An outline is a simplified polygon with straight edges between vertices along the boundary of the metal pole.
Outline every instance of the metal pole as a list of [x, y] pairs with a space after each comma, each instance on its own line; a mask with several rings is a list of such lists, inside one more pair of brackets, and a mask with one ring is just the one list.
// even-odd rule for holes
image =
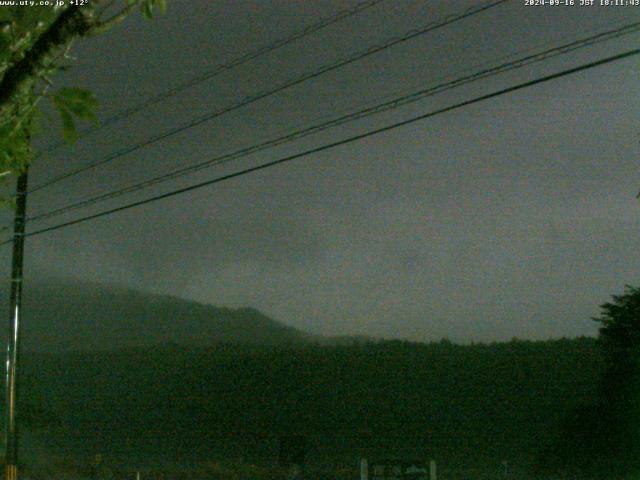
[[6, 409], [5, 430], [6, 442], [5, 465], [5, 480], [18, 480], [18, 455], [17, 404], [17, 381], [19, 349], [19, 335], [21, 315], [23, 270], [23, 259], [26, 207], [27, 184], [28, 176], [26, 168], [18, 177], [16, 191], [16, 201], [14, 223], [10, 308], [10, 326], [7, 347], [6, 374]]
[[361, 458], [360, 467], [360, 480], [369, 480], [368, 467], [368, 462], [366, 458]]

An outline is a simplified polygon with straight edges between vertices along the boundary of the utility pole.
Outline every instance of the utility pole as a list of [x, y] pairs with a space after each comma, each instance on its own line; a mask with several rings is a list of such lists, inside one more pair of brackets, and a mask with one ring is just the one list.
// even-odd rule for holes
[[501, 463], [503, 467], [504, 478], [505, 477], [506, 479], [509, 475], [508, 468], [508, 462], [507, 460], [503, 460]]
[[6, 397], [5, 438], [6, 442], [5, 465], [5, 480], [18, 480], [18, 437], [16, 408], [17, 404], [17, 382], [20, 333], [21, 309], [22, 303], [23, 258], [26, 214], [26, 208], [28, 169], [26, 168], [19, 175], [17, 180], [13, 240], [10, 304], [10, 321], [9, 336], [7, 344], [6, 377], [5, 381], [6, 391]]
[[366, 458], [361, 458], [360, 467], [360, 480], [369, 480], [368, 466], [368, 462]]

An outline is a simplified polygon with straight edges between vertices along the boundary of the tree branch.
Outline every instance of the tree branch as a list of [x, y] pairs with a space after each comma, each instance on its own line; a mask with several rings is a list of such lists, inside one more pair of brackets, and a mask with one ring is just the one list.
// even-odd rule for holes
[[33, 46], [22, 59], [7, 69], [0, 83], [0, 116], [4, 115], [8, 110], [13, 99], [27, 86], [34, 80], [40, 78], [41, 71], [45, 69], [49, 59], [61, 48], [65, 48], [74, 37], [86, 35], [94, 23], [77, 7], [68, 7], [37, 40]]
[[108, 30], [116, 24], [122, 22], [128, 15], [131, 11], [135, 7], [139, 4], [139, 0], [137, 0], [129, 3], [121, 10], [108, 19], [97, 23], [88, 30], [87, 35], [97, 35], [103, 33]]

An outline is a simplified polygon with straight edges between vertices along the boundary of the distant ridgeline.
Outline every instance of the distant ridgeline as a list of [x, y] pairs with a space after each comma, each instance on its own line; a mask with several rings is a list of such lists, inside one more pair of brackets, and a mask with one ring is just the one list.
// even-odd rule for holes
[[[165, 295], [150, 294], [108, 285], [62, 282], [48, 283], [26, 283], [24, 295], [23, 350], [47, 352], [112, 350], [122, 348], [152, 346], [169, 343], [192, 346], [206, 346], [221, 342], [263, 345], [292, 345], [310, 341], [313, 337], [301, 331], [278, 322], [251, 308], [230, 309], [216, 307]], [[6, 291], [0, 290], [0, 311], [8, 311]]]
[[96, 454], [138, 464], [146, 460], [240, 458], [246, 462], [276, 461], [279, 440], [285, 435], [303, 435], [306, 439], [308, 462], [356, 462], [358, 458], [389, 458], [436, 459], [443, 473], [449, 465], [497, 465], [506, 460], [510, 466], [529, 465], [558, 432], [567, 413], [594, 398], [602, 361], [594, 338], [537, 342], [519, 341], [461, 346], [445, 342], [422, 344], [394, 341], [368, 342], [366, 338], [320, 339], [277, 322], [252, 309], [222, 309], [168, 297], [144, 294], [118, 288], [68, 284], [54, 286], [30, 286], [25, 292], [27, 306], [23, 337], [28, 351], [53, 352], [24, 354], [21, 405], [25, 430], [41, 452], [90, 458]]

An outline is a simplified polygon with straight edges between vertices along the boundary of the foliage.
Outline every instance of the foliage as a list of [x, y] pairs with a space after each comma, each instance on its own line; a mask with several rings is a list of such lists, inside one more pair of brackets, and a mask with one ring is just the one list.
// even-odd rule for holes
[[624, 295], [613, 295], [613, 302], [609, 302], [602, 305], [602, 316], [593, 320], [601, 324], [599, 331], [599, 339], [607, 355], [607, 359], [611, 362], [613, 366], [617, 366], [622, 362], [633, 369], [636, 374], [638, 373], [638, 363], [640, 351], [640, 288], [630, 286], [626, 286]]
[[503, 344], [463, 346], [441, 343], [427, 345], [395, 341], [338, 347], [261, 348], [227, 344], [204, 349], [167, 347], [57, 356], [39, 355], [24, 358], [25, 395], [37, 395], [60, 420], [60, 430], [50, 430], [51, 437], [83, 439], [81, 443], [65, 447], [78, 452], [100, 448], [135, 462], [134, 454], [150, 462], [172, 455], [204, 459], [223, 458], [258, 464], [275, 460], [279, 437], [294, 431], [309, 438], [309, 464], [353, 464], [360, 454], [372, 457], [403, 456], [422, 458], [432, 456], [450, 468], [488, 468], [504, 458], [513, 466], [526, 463], [549, 433], [557, 429], [565, 413], [595, 395], [599, 361], [594, 339], [581, 339], [544, 342], [515, 341]]
[[613, 301], [602, 305], [602, 316], [594, 320], [600, 322], [599, 339], [605, 358], [605, 369], [602, 376], [600, 397], [603, 407], [603, 416], [607, 421], [607, 428], [611, 455], [623, 471], [629, 471], [640, 475], [640, 288], [627, 286], [623, 295], [613, 295]]
[[600, 325], [598, 343], [602, 353], [603, 365], [598, 390], [592, 399], [576, 407], [565, 417], [560, 434], [554, 447], [549, 451], [544, 463], [556, 470], [572, 471], [583, 478], [626, 478], [630, 475], [636, 479], [640, 473], [640, 288], [627, 286], [624, 295], [613, 295], [613, 301], [603, 304], [601, 316], [595, 319]]
[[141, 10], [144, 16], [149, 19], [153, 19], [154, 10], [157, 9], [160, 13], [164, 14], [166, 11], [166, 0], [148, 0], [141, 3]]
[[66, 141], [73, 142], [78, 138], [75, 119], [96, 122], [97, 102], [92, 92], [78, 88], [63, 88], [54, 93], [49, 92], [53, 84], [52, 78], [57, 71], [67, 67], [66, 62], [71, 60], [67, 54], [75, 39], [103, 33], [124, 19], [135, 7], [139, 7], [144, 17], [151, 18], [156, 10], [162, 12], [166, 9], [166, 0], [124, 0], [120, 2], [105, 0], [93, 0], [83, 7], [68, 6], [26, 6], [0, 7], [0, 173], [22, 171], [35, 158], [31, 140], [37, 132], [36, 128], [39, 103], [43, 97], [52, 102], [61, 119], [63, 136]]
[[97, 105], [97, 101], [94, 95], [89, 91], [77, 88], [63, 88], [54, 94], [52, 97], [53, 102], [61, 117], [63, 126], [63, 137], [69, 142], [73, 142], [77, 139], [78, 135], [74, 120], [74, 116], [80, 119], [92, 121], [97, 124], [97, 118], [95, 112]]

